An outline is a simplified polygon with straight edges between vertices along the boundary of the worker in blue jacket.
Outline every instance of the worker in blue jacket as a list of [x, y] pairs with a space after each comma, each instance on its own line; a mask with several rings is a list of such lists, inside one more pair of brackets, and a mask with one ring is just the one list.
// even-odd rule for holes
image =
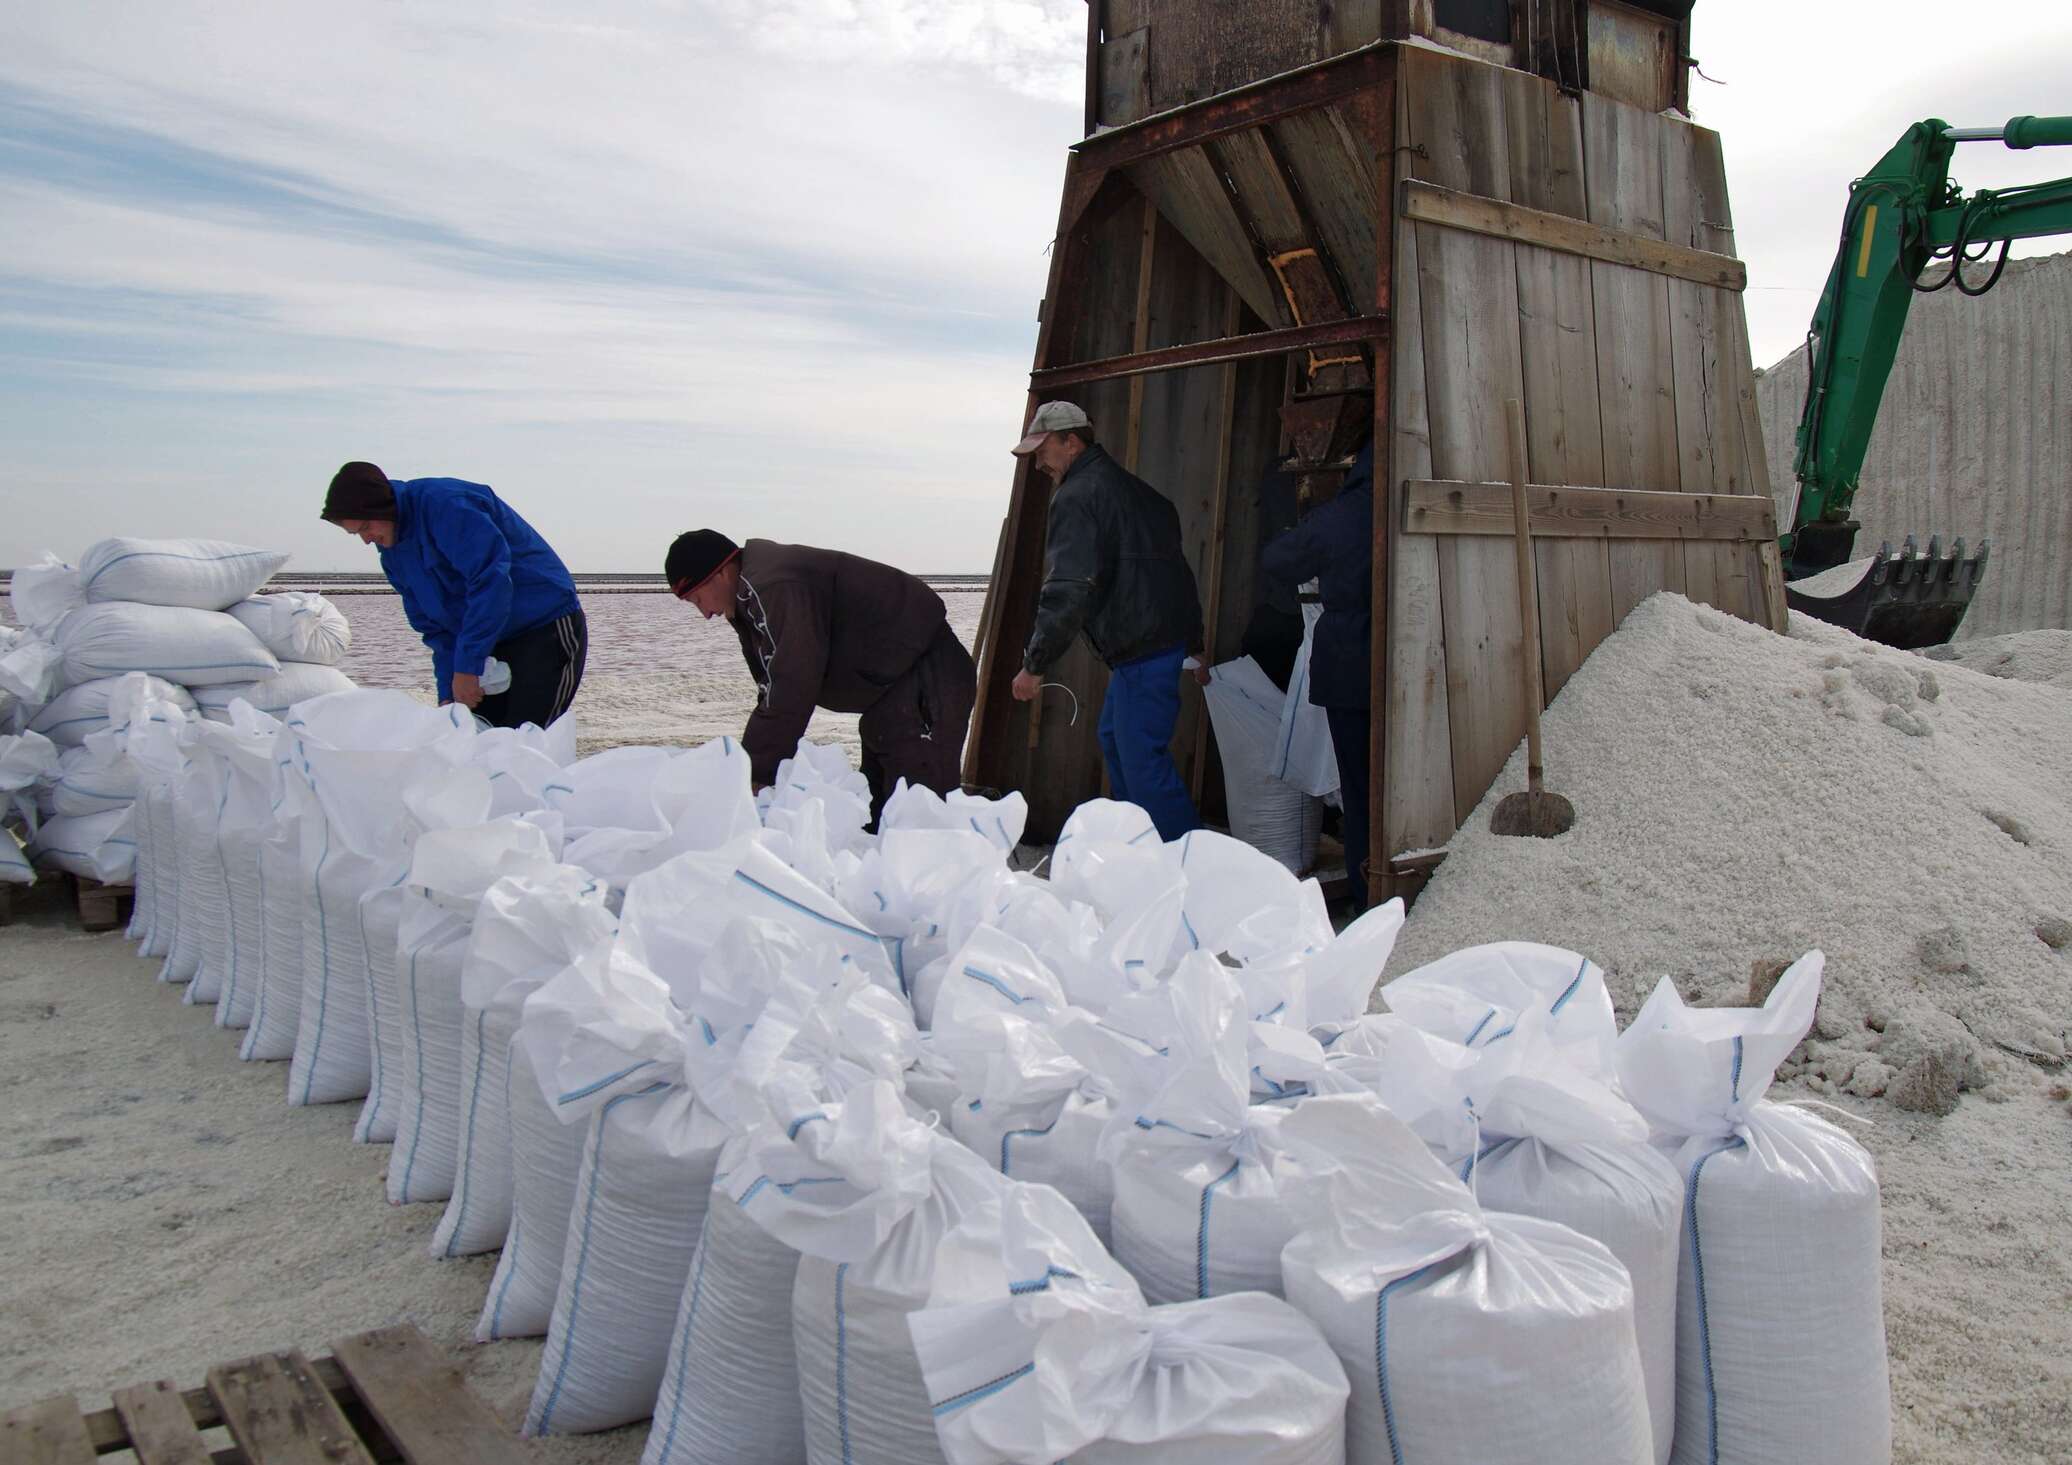
[[1359, 452], [1338, 494], [1265, 547], [1260, 566], [1267, 576], [1289, 588], [1317, 578], [1323, 607], [1312, 637], [1309, 667], [1309, 701], [1325, 710], [1339, 770], [1348, 881], [1354, 909], [1364, 909], [1367, 892], [1365, 865], [1369, 855], [1369, 770], [1373, 564], [1372, 439]]
[[[548, 725], [567, 711], [581, 680], [587, 652], [587, 622], [570, 575], [555, 552], [529, 524], [485, 486], [454, 478], [390, 479], [372, 463], [350, 461], [332, 479], [321, 516], [379, 549], [383, 573], [401, 597], [406, 616], [431, 651], [440, 704], [460, 703], [494, 726]], [[485, 695], [481, 682], [491, 656], [509, 668], [509, 688]]]

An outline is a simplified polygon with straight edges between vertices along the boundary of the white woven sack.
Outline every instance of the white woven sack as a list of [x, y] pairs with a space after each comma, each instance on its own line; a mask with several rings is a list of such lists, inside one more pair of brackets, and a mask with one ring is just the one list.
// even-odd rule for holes
[[202, 715], [216, 721], [227, 721], [230, 704], [240, 699], [266, 715], [285, 719], [298, 704], [319, 696], [355, 690], [356, 684], [335, 666], [283, 661], [277, 674], [264, 679], [196, 688], [195, 701]]
[[546, 1335], [559, 1291], [570, 1216], [574, 1208], [586, 1134], [584, 1126], [563, 1124], [541, 1093], [539, 1083], [523, 1044], [514, 1042], [510, 1056], [507, 1115], [512, 1161], [512, 1219], [474, 1336], [478, 1342]]
[[275, 807], [276, 830], [261, 841], [258, 865], [264, 920], [264, 960], [253, 1015], [239, 1054], [244, 1061], [277, 1061], [292, 1058], [300, 1027], [301, 998], [304, 986], [303, 953], [304, 908], [308, 887], [301, 877], [299, 818], [293, 805], [285, 800]]
[[199, 970], [203, 944], [202, 929], [206, 919], [199, 908], [203, 877], [195, 865], [195, 828], [199, 805], [192, 788], [196, 773], [183, 745], [178, 768], [172, 777], [167, 826], [175, 876], [175, 916], [164, 961], [156, 979], [165, 983], [190, 983]]
[[260, 851], [265, 832], [262, 826], [234, 822], [228, 812], [219, 828], [219, 845], [223, 857], [230, 911], [230, 937], [225, 986], [217, 1007], [216, 1025], [237, 1031], [249, 1027], [257, 1003], [265, 964], [265, 918], [263, 886], [259, 865]]
[[176, 788], [184, 896], [180, 941], [193, 951], [195, 967], [181, 1000], [188, 1005], [215, 1004], [223, 992], [230, 951], [230, 919], [227, 869], [217, 837], [229, 786], [223, 760], [205, 739], [190, 731], [187, 740], [190, 764]]
[[996, 1208], [1009, 1183], [948, 1137], [933, 1137], [929, 1152], [930, 1192], [900, 1219], [876, 1249], [855, 1262], [808, 1254], [801, 1259], [794, 1288], [792, 1316], [809, 1465], [941, 1465], [944, 1459], [935, 1431], [931, 1402], [907, 1320], [929, 1300], [939, 1250], [950, 1233], [982, 1211]]
[[18, 567], [12, 573], [10, 581], [10, 603], [16, 619], [29, 630], [46, 634], [69, 613], [85, 603], [79, 572], [47, 550], [42, 552], [34, 564]]
[[1618, 1041], [1619, 1072], [1627, 1094], [1673, 1151], [1685, 1188], [1685, 1219], [1678, 1315], [1678, 1400], [1674, 1460], [1679, 1465], [1742, 1465], [1785, 1458], [1817, 1459], [1843, 1465], [1882, 1465], [1891, 1458], [1890, 1391], [1881, 1296], [1881, 1213], [1877, 1178], [1871, 1157], [1854, 1139], [1815, 1115], [1762, 1099], [1776, 1068], [1804, 1037], [1815, 1016], [1825, 958], [1815, 951], [1788, 969], [1761, 1009], [1689, 1009], [1666, 978]]
[[1348, 1465], [1468, 1465], [1527, 1460], [1554, 1465], [1650, 1465], [1653, 1449], [1626, 1271], [1602, 1245], [1554, 1223], [1485, 1210], [1406, 1127], [1370, 1100], [1328, 1096], [1297, 1105], [1289, 1120], [1304, 1142], [1322, 1150], [1360, 1153], [1365, 1162], [1359, 1173], [1339, 1172], [1313, 1194], [1305, 1229], [1284, 1251], [1287, 1298], [1321, 1327], [1353, 1383], [1348, 1412]]
[[[397, 1032], [404, 1052], [404, 1061], [387, 1065], [395, 1075], [397, 1130], [386, 1180], [387, 1200], [397, 1205], [449, 1201], [453, 1196], [464, 1118], [483, 1104], [481, 1067], [477, 1063], [465, 1090], [462, 1083], [465, 1051], [464, 1027], [482, 1019], [467, 1012], [461, 997], [461, 976], [471, 922], [420, 899], [407, 899], [400, 923], [395, 962]], [[483, 1039], [478, 1032], [475, 1051], [480, 1052]]]
[[65, 686], [139, 671], [190, 687], [254, 681], [276, 675], [280, 663], [241, 623], [217, 611], [116, 602], [90, 605], [72, 613], [57, 627], [53, 638], [65, 656], [60, 675]]
[[1322, 821], [1323, 804], [1296, 785], [1277, 777], [1269, 768], [1278, 753], [1283, 711], [1288, 699], [1251, 657], [1243, 657], [1214, 667], [1204, 693], [1222, 763], [1232, 833], [1298, 874], [1313, 867]]
[[135, 841], [129, 836], [130, 812], [125, 808], [87, 816], [56, 816], [44, 821], [25, 849], [32, 863], [107, 884], [127, 884], [133, 876]]
[[333, 1103], [365, 1097], [372, 1083], [372, 1035], [365, 947], [359, 923], [359, 898], [389, 877], [385, 861], [350, 847], [322, 803], [312, 798], [300, 821], [300, 877], [308, 892], [302, 904], [303, 985], [298, 1032], [288, 1080], [288, 1102], [293, 1105]]
[[35, 870], [19, 837], [12, 828], [0, 827], [0, 884], [32, 885], [36, 880]]
[[598, 1109], [588, 1131], [562, 1265], [561, 1283], [524, 1432], [528, 1435], [589, 1433], [647, 1418], [654, 1410], [681, 1298], [702, 1227], [724, 1130], [700, 1110], [688, 1086], [658, 1082], [634, 1093], [617, 1095]]
[[90, 602], [134, 602], [163, 607], [189, 607], [209, 611], [222, 611], [249, 597], [287, 561], [288, 554], [222, 541], [203, 539], [154, 539], [119, 537], [98, 541], [82, 554], [78, 571], [85, 599]]
[[139, 771], [126, 757], [118, 756], [111, 761], [101, 753], [82, 747], [65, 750], [58, 758], [58, 775], [52, 791], [55, 813], [67, 815], [92, 814], [129, 806], [139, 797], [141, 783]]
[[174, 794], [171, 778], [155, 771], [134, 808], [139, 811], [138, 822], [145, 831], [139, 847], [150, 851], [149, 896], [150, 918], [138, 951], [139, 957], [163, 959], [167, 955], [178, 916], [178, 871], [177, 838], [173, 823]]
[[154, 775], [140, 772], [138, 795], [132, 804], [132, 837], [137, 841], [137, 862], [134, 876], [135, 890], [131, 921], [125, 937], [138, 943], [138, 957], [145, 957], [157, 915], [157, 887], [159, 882], [161, 858], [151, 822], [150, 795]]
[[273, 827], [270, 786], [279, 724], [273, 719], [245, 708], [226, 726], [194, 724], [191, 739], [212, 757], [222, 792], [215, 823], [215, 857], [224, 885], [225, 915], [216, 1021], [221, 1028], [247, 1028], [256, 1003], [264, 960], [264, 911], [257, 864], [260, 844]]
[[367, 978], [367, 1007], [370, 1027], [371, 1071], [367, 1096], [355, 1124], [353, 1139], [355, 1143], [391, 1143], [396, 1139], [401, 1102], [397, 1089], [403, 1078], [403, 1017], [397, 979], [398, 930], [404, 902], [403, 882], [407, 873], [398, 873], [393, 881], [367, 890], [359, 899], [357, 916]]
[[[122, 676], [111, 676], [79, 683], [58, 693], [29, 721], [28, 730], [38, 732], [63, 748], [82, 747], [88, 735], [108, 728], [111, 701], [123, 683]], [[157, 677], [149, 678], [149, 691], [156, 697], [188, 712], [197, 705], [188, 689]]]
[[1281, 1300], [1254, 1294], [1149, 1308], [1128, 1274], [1104, 1252], [1076, 1212], [1046, 1186], [1012, 1185], [992, 1213], [979, 1213], [954, 1233], [939, 1253], [929, 1303], [908, 1318], [943, 1453], [953, 1465], [1048, 1465], [1063, 1458], [1092, 1465], [1343, 1465], [1347, 1387], [1344, 1369], [1314, 1325]]
[[1115, 1191], [1115, 1170], [1097, 1154], [1102, 1135], [1114, 1117], [1114, 1106], [1107, 1098], [1076, 1090], [1040, 1103], [1008, 1104], [983, 1100], [958, 1100], [950, 1109], [952, 1134], [1012, 1181], [1052, 1186], [1070, 1201], [1105, 1248], [1109, 1243]]
[[229, 613], [239, 620], [283, 663], [309, 663], [336, 666], [350, 647], [350, 625], [345, 615], [327, 598], [314, 592], [283, 592], [253, 596], [227, 608]]
[[[514, 1185], [509, 1095], [513, 1045], [527, 998], [576, 958], [605, 944], [612, 928], [603, 886], [572, 865], [547, 865], [496, 880], [478, 902], [462, 967], [460, 992], [464, 1008], [459, 1083], [460, 1103], [453, 1195], [430, 1244], [433, 1256], [448, 1257], [492, 1251], [504, 1245], [512, 1222]], [[595, 1093], [608, 1096], [620, 1091], [605, 1083]]]

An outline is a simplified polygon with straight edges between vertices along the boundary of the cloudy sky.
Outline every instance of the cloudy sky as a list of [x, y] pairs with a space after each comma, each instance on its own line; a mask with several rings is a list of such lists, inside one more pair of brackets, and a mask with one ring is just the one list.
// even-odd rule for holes
[[[693, 525], [843, 546], [918, 570], [984, 570], [999, 525], [1066, 147], [1079, 136], [1084, 0], [594, 0], [580, 7], [521, 0], [315, 6], [298, 0], [0, 1], [0, 565], [114, 534], [207, 534], [290, 548], [303, 568], [373, 568], [372, 554], [314, 520], [327, 476], [346, 457], [368, 457], [396, 476], [451, 474], [492, 483], [580, 569], [656, 569], [667, 538]], [[1838, 0], [1698, 0], [1696, 113], [1725, 136], [1757, 363], [1781, 357], [1801, 336], [1832, 251], [1847, 183], [1922, 115], [1976, 126], [2065, 105], [2072, 5], [1999, 0], [1989, 26], [1960, 24], [1948, 4], [1886, 3], [1874, 23]], [[2072, 173], [2072, 153], [1959, 152], [1967, 187]]]

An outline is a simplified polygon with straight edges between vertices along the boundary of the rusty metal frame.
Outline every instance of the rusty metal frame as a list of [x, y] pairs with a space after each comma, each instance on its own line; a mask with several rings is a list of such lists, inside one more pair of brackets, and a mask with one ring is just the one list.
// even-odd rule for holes
[[1294, 327], [1280, 328], [1202, 342], [1171, 346], [1033, 371], [1031, 377], [1032, 389], [1042, 392], [1093, 382], [1177, 369], [1237, 361], [1321, 347], [1386, 341], [1390, 323], [1386, 315], [1369, 315]]

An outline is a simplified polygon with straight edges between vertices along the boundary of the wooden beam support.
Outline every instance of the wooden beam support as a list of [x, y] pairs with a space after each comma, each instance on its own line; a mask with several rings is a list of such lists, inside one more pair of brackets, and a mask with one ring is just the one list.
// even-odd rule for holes
[[1702, 285], [1739, 292], [1746, 289], [1746, 266], [1738, 259], [1499, 200], [1452, 190], [1416, 180], [1406, 180], [1403, 185], [1402, 214], [1413, 220], [1577, 255], [1604, 263], [1625, 266]]
[[[1528, 488], [1533, 535], [1543, 538], [1565, 537], [1622, 540], [1691, 540], [1759, 543], [1776, 539], [1775, 503], [1768, 496], [1703, 494], [1535, 485]], [[1511, 536], [1515, 527], [1508, 485], [1416, 480], [1405, 484], [1403, 531], [1420, 534]]]
[[1327, 346], [1387, 341], [1390, 323], [1385, 315], [1367, 315], [1341, 321], [1330, 321], [1137, 352], [1088, 362], [1037, 370], [1031, 373], [1031, 391], [1040, 394], [1075, 385], [1154, 372], [1230, 362]]
[[1287, 116], [1324, 107], [1374, 86], [1382, 74], [1385, 43], [1379, 43], [1312, 65], [1296, 69], [1089, 137], [1073, 148], [1083, 164], [1111, 170], [1176, 149], [1197, 146], [1232, 133], [1252, 129]]

